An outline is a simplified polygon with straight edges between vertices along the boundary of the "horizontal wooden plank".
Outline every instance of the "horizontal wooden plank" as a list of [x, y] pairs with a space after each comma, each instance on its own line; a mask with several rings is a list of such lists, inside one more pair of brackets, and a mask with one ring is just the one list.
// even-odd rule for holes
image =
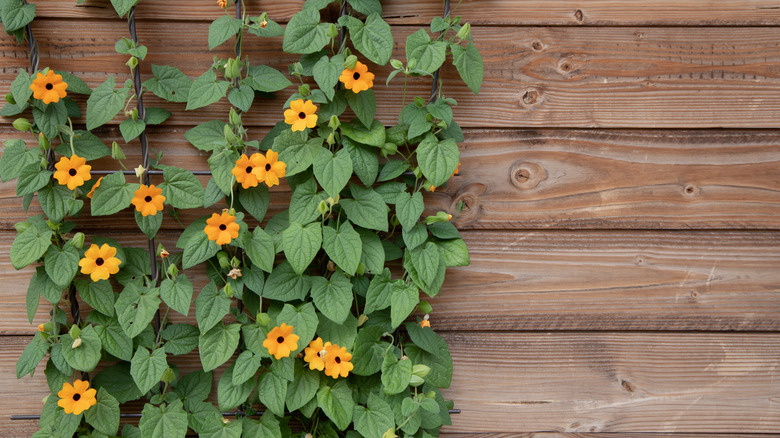
[[451, 432], [445, 432], [440, 435], [441, 438], [775, 438], [780, 437], [780, 435], [776, 434], [712, 433], [678, 433], [674, 432], [664, 433], [597, 433], [580, 433], [546, 432], [506, 433], [484, 432], [465, 433]]
[[[650, 0], [639, 2], [628, 0], [591, 0], [586, 2], [574, 0], [495, 0], [488, 3], [476, 0], [465, 0], [459, 4], [453, 14], [462, 15], [465, 21], [481, 25], [667, 25], [777, 25], [776, 6], [764, 0], [737, 0], [726, 2], [712, 2], [708, 0], [688, 0], [683, 2], [670, 0]], [[166, 1], [164, 8], [158, 3], [139, 3], [136, 12], [136, 20], [212, 20], [221, 14], [214, 1], [208, 1], [197, 4], [183, 0]], [[116, 14], [107, 0], [89, 0], [81, 5], [55, 0], [36, 0], [37, 12], [39, 17], [97, 18], [115, 18]], [[428, 24], [433, 17], [443, 13], [441, 0], [423, 0], [414, 2], [390, 1], [383, 2], [383, 17], [389, 22], [396, 24]], [[282, 2], [262, 2], [258, 0], [247, 0], [246, 6], [250, 14], [258, 14], [264, 10], [273, 19], [285, 22], [302, 7], [304, 0], [290, 0]]]
[[[779, 334], [693, 333], [475, 333], [449, 332], [444, 334], [453, 356], [454, 372], [452, 385], [445, 393], [463, 413], [453, 417], [453, 425], [445, 431], [485, 432], [487, 427], [496, 432], [515, 433], [538, 431], [583, 432], [773, 433], [780, 429], [780, 411], [777, 407], [780, 382], [778, 378], [780, 338]], [[0, 337], [0, 373], [11, 395], [23, 393], [27, 396], [0, 399], [0, 411], [7, 413], [39, 413], [40, 401], [48, 392], [41, 368], [34, 379], [15, 380], [13, 366], [28, 337]], [[196, 354], [176, 359], [183, 373], [199, 366]]]
[[[475, 27], [474, 34], [485, 61], [485, 78], [480, 96], [475, 96], [461, 83], [454, 68], [444, 68], [445, 93], [459, 102], [456, 119], [464, 127], [615, 127], [679, 128], [714, 127], [775, 128], [780, 114], [780, 78], [773, 67], [780, 59], [780, 28], [720, 28], [638, 27], [610, 28], [558, 27], [497, 28]], [[104, 21], [38, 20], [33, 26], [41, 47], [41, 65], [75, 72], [93, 86], [105, 80], [107, 72], [126, 78], [125, 56], [114, 54], [114, 42], [128, 34], [124, 22]], [[212, 55], [231, 56], [229, 43], [214, 52], [207, 52], [207, 22], [193, 22], [183, 26], [161, 26], [157, 23], [141, 22], [138, 26], [139, 41], [149, 47], [149, 54], [140, 69], [146, 78], [151, 72], [151, 64], [175, 65], [191, 76], [198, 76], [212, 64]], [[398, 79], [388, 87], [382, 85], [390, 69], [376, 68], [377, 113], [385, 124], [394, 124], [401, 106], [402, 81]], [[0, 39], [0, 92], [7, 92], [18, 68], [28, 66], [26, 46], [20, 46], [10, 37]], [[267, 63], [283, 71], [298, 58], [279, 51], [280, 38], [247, 43], [244, 52], [252, 61]], [[150, 96], [146, 105], [162, 106], [175, 112], [170, 124], [192, 124], [226, 116], [228, 108], [227, 101], [185, 114], [183, 104], [169, 104]], [[292, 89], [269, 101], [258, 101], [245, 117], [245, 124], [268, 126], [281, 119], [283, 103]], [[409, 81], [408, 96], [429, 96], [430, 78], [415, 78]], [[403, 40], [414, 28], [395, 27], [396, 57], [403, 57]]]
[[[430, 209], [456, 213], [459, 201], [466, 207], [454, 220], [458, 227], [468, 229], [547, 229], [551, 228], [606, 229], [622, 228], [627, 229], [780, 229], [780, 133], [776, 131], [696, 131], [496, 130], [465, 130], [466, 141], [462, 145], [460, 175], [450, 180], [447, 187], [425, 195]], [[207, 154], [196, 150], [183, 137], [186, 127], [173, 126], [149, 129], [150, 147], [164, 153], [163, 163], [195, 170], [208, 170]], [[16, 182], [0, 183], [0, 229], [11, 230], [14, 224], [28, 217], [15, 193]], [[130, 208], [110, 218], [86, 216], [77, 220], [84, 227], [107, 229], [136, 229]], [[290, 196], [289, 187], [284, 182], [272, 190], [270, 215], [285, 209]], [[125, 148], [128, 169], [140, 164], [140, 149], [137, 139]], [[188, 211], [181, 213], [185, 222], [209, 214], [220, 206]], [[107, 142], [122, 141], [116, 127], [96, 132]], [[93, 169], [118, 169], [114, 160], [107, 158], [93, 163]], [[7, 126], [0, 126], [0, 141], [18, 137], [20, 133]], [[180, 229], [178, 224], [168, 216], [163, 222], [164, 229]], [[266, 129], [249, 129], [253, 138], [262, 138]], [[35, 200], [28, 214], [40, 214]], [[204, 184], [209, 177], [200, 177]]]
[[[463, 233], [471, 255], [471, 266], [449, 269], [441, 295], [432, 300], [431, 322], [436, 330], [476, 331], [481, 330], [640, 330], [780, 331], [780, 247], [780, 232], [630, 232], [626, 231], [592, 232], [470, 232]], [[25, 294], [33, 268], [15, 272], [10, 264], [8, 253], [14, 233], [2, 232], [0, 236], [0, 275], [6, 286], [0, 289], [0, 302], [4, 303], [0, 318], [0, 335], [28, 334], [35, 329], [26, 319]], [[146, 242], [139, 233], [119, 235], [95, 233], [116, 238], [128, 246], [146, 248]], [[198, 290], [208, 282], [203, 268], [186, 271]], [[48, 303], [39, 307], [34, 324], [47, 321]], [[195, 313], [192, 308], [188, 319], [171, 311], [171, 320], [193, 322]], [[165, 233], [161, 239], [168, 248], [174, 248], [175, 234]]]

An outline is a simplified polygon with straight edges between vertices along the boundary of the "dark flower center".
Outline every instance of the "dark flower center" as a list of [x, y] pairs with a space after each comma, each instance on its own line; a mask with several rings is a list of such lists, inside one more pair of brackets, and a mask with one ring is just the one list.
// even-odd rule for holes
[[300, 112], [299, 114], [299, 118], [301, 119], [305, 119], [306, 118], [306, 114], [304, 112]]
[[147, 203], [152, 201], [152, 197], [150, 196], [146, 196], [144, 199]]
[[252, 173], [252, 168], [253, 167], [249, 166], [247, 168], [246, 166], [245, 172], [248, 174]]
[[82, 396], [78, 393], [74, 394], [72, 398], [74, 401], [78, 401], [81, 397]]
[[71, 168], [68, 172], [70, 176], [74, 176], [78, 173], [77, 172], [75, 169]]
[[360, 73], [356, 72], [353, 75], [353, 79], [356, 80], [358, 80], [360, 77]]
[[340, 357], [337, 356], [334, 361], [338, 364], [342, 363], [341, 362], [341, 361]]
[[104, 262], [103, 258], [98, 258], [95, 260], [95, 264], [98, 266], [102, 266], [104, 263]]
[[284, 337], [280, 336], [277, 338], [277, 342], [280, 344], [284, 343]]
[[46, 89], [48, 90], [52, 90], [53, 88], [53, 84], [49, 83], [48, 82], [45, 86]]
[[265, 169], [266, 171], [270, 171], [271, 170], [271, 166], [270, 164], [266, 164]]
[[226, 230], [226, 225], [224, 224], [220, 224], [219, 227], [219, 229], [223, 231]]

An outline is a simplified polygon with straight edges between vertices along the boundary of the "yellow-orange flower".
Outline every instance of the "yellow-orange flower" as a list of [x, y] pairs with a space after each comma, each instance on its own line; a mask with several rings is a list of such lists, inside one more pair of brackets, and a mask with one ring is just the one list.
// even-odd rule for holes
[[116, 248], [112, 247], [105, 243], [100, 247], [93, 243], [85, 253], [84, 257], [79, 262], [82, 274], [89, 274], [91, 279], [95, 282], [101, 280], [107, 280], [111, 274], [116, 274], [119, 270], [119, 265], [123, 262], [115, 256], [117, 252]]
[[95, 189], [99, 187], [103, 177], [100, 177], [97, 181], [92, 187], [90, 191], [87, 195], [88, 199], [92, 199]]
[[220, 214], [213, 213], [211, 218], [207, 219], [207, 224], [203, 231], [207, 234], [209, 240], [215, 241], [219, 245], [227, 244], [231, 242], [231, 240], [238, 237], [240, 226], [235, 221], [235, 217], [225, 211]]
[[73, 384], [65, 382], [62, 388], [57, 394], [60, 399], [57, 404], [64, 409], [65, 414], [71, 414], [78, 415], [96, 404], [96, 390], [93, 388], [89, 388], [89, 382], [76, 379]]
[[284, 111], [285, 123], [292, 125], [292, 131], [302, 131], [306, 128], [314, 128], [316, 125], [318, 117], [315, 113], [317, 108], [310, 99], [304, 102], [303, 99], [298, 99], [291, 102], [290, 106], [291, 108]]
[[265, 174], [264, 181], [269, 188], [279, 184], [280, 178], [285, 176], [286, 172], [286, 163], [278, 160], [278, 153], [269, 149], [266, 154], [267, 163], [264, 168]]
[[267, 338], [263, 341], [263, 345], [277, 360], [285, 357], [289, 357], [292, 351], [296, 350], [298, 346], [299, 335], [293, 334], [293, 326], [289, 326], [285, 323], [280, 324], [282, 325], [274, 328], [268, 333]]
[[452, 174], [451, 177], [456, 175], [459, 174], [459, 168], [461, 164], [461, 162], [459, 162], [456, 167], [456, 168]]
[[338, 79], [344, 84], [346, 89], [351, 89], [355, 94], [373, 87], [373, 80], [375, 76], [373, 73], [368, 72], [368, 67], [364, 64], [358, 61], [357, 62], [354, 69], [352, 70], [345, 68]]
[[45, 76], [42, 73], [38, 72], [30, 87], [33, 92], [33, 97], [36, 99], [42, 100], [44, 104], [55, 103], [67, 95], [66, 91], [68, 84], [64, 82], [62, 76], [56, 73], [52, 70], [49, 70]]
[[427, 327], [431, 327], [431, 325], [429, 320], [429, 316], [427, 313], [420, 322], [419, 325], [423, 328]]
[[349, 373], [353, 368], [353, 364], [350, 362], [352, 355], [346, 351], [346, 348], [334, 344], [326, 348], [325, 361], [325, 374], [335, 379], [339, 377], [347, 377]]
[[235, 162], [235, 165], [231, 172], [236, 178], [237, 182], [241, 184], [244, 189], [255, 187], [264, 180], [266, 171], [268, 164], [265, 156], [259, 153], [255, 153], [248, 157], [244, 154]]
[[38, 327], [38, 331], [43, 333], [44, 331], [45, 333], [45, 328], [44, 324], [39, 324]]
[[217, 3], [219, 7], [223, 8], [227, 8], [228, 4], [227, 0], [218, 0]]
[[323, 343], [322, 337], [318, 337], [318, 338], [310, 342], [309, 347], [304, 349], [304, 361], [308, 363], [311, 370], [323, 370], [325, 366], [324, 358], [327, 352], [327, 348], [331, 346], [330, 342]]
[[134, 196], [131, 202], [142, 215], [143, 216], [156, 215], [158, 211], [164, 210], [163, 204], [166, 199], [166, 197], [162, 195], [162, 189], [158, 188], [153, 185], [147, 186], [142, 184], [134, 193]]
[[70, 158], [63, 156], [55, 166], [54, 177], [60, 185], [65, 185], [72, 190], [84, 184], [84, 182], [91, 179], [91, 166], [86, 164], [86, 159], [73, 154]]
[[431, 186], [427, 189], [431, 192], [435, 192], [436, 188], [434, 185], [429, 185]]

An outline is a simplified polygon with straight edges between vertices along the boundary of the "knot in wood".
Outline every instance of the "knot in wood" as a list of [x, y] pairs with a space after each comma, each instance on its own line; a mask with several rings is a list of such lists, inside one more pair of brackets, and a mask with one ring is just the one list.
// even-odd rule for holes
[[541, 51], [543, 48], [543, 44], [539, 41], [533, 41], [531, 45], [532, 49], [535, 51]]
[[581, 23], [583, 21], [584, 15], [583, 17], [583, 13], [581, 10], [577, 9], [574, 14], [576, 21]]
[[539, 99], [539, 91], [532, 89], [528, 89], [530, 90], [525, 91], [522, 97], [523, 106], [531, 106], [537, 103]]
[[514, 163], [510, 168], [510, 180], [514, 186], [522, 190], [527, 190], [535, 188], [540, 182], [547, 178], [547, 174], [545, 169], [537, 163], [525, 162]]

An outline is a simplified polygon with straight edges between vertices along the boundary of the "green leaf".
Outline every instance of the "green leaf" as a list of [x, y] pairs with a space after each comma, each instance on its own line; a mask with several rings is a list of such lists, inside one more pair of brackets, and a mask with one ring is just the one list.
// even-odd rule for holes
[[38, 149], [27, 149], [24, 141], [20, 139], [12, 139], [4, 142], [4, 148], [2, 156], [0, 156], [0, 178], [4, 183], [18, 177], [25, 166], [38, 162]]
[[67, 124], [68, 118], [68, 112], [63, 100], [58, 102], [49, 104], [44, 106], [42, 111], [37, 104], [33, 108], [33, 115], [36, 124], [44, 135], [48, 138], [53, 139], [59, 134], [59, 126], [63, 126]]
[[99, 312], [109, 317], [113, 317], [115, 313], [114, 309], [115, 299], [114, 293], [111, 284], [108, 280], [102, 280], [95, 282], [82, 279], [76, 279], [74, 283], [78, 291], [79, 297], [94, 309]]
[[303, 274], [307, 269], [321, 247], [322, 243], [322, 232], [321, 223], [316, 222], [303, 226], [293, 221], [283, 233], [283, 242], [284, 252], [287, 260], [297, 274]]
[[313, 166], [314, 174], [320, 184], [330, 197], [336, 198], [346, 185], [352, 175], [353, 169], [352, 161], [349, 152], [343, 148], [338, 151], [335, 155], [325, 148], [321, 148], [314, 161]]
[[154, 107], [146, 107], [145, 110], [144, 120], [147, 125], [158, 125], [164, 123], [172, 114], [167, 110], [162, 108]]
[[16, 372], [17, 380], [28, 374], [32, 373], [40, 362], [46, 355], [48, 351], [49, 343], [45, 340], [40, 332], [36, 332], [34, 337], [31, 339], [29, 344], [25, 348], [16, 364]]
[[352, 373], [361, 376], [370, 376], [380, 371], [384, 359], [385, 351], [390, 344], [380, 340], [384, 331], [382, 327], [376, 326], [369, 326], [361, 329], [358, 333], [355, 343], [352, 362], [354, 366]]
[[303, 224], [307, 224], [315, 220], [320, 214], [317, 210], [319, 203], [327, 198], [324, 192], [317, 192], [317, 185], [314, 177], [310, 177], [295, 187], [290, 201], [289, 216], [291, 221]]
[[138, 211], [134, 209], [134, 216], [136, 223], [141, 231], [150, 239], [153, 239], [155, 237], [161, 226], [163, 218], [163, 214], [162, 213], [144, 216]]
[[[248, 28], [248, 32], [259, 37], [264, 37], [269, 38], [283, 36], [284, 34], [284, 29], [279, 24], [272, 20], [267, 18], [265, 27], [255, 26], [251, 26]], [[257, 25], [257, 22], [253, 23]]]
[[427, 240], [428, 236], [425, 225], [422, 223], [417, 223], [413, 228], [407, 229], [403, 229], [402, 235], [404, 243], [407, 247], [406, 250], [409, 251], [416, 249], [419, 246], [423, 244]]
[[230, 150], [224, 150], [218, 151], [216, 149], [208, 161], [214, 181], [223, 193], [230, 194], [235, 181], [235, 177], [231, 172], [240, 156], [237, 152]]
[[343, 323], [349, 315], [353, 300], [351, 283], [341, 271], [335, 271], [329, 280], [318, 276], [312, 278], [312, 290], [311, 292], [314, 303], [323, 315], [337, 323]]
[[111, 0], [112, 5], [120, 18], [127, 14], [133, 6], [134, 6], [141, 0]]
[[350, 37], [356, 49], [372, 62], [379, 65], [385, 65], [389, 60], [394, 46], [391, 26], [381, 18], [381, 13], [374, 12], [367, 16], [365, 23], [353, 17], [349, 17], [347, 24], [350, 33]]
[[129, 92], [129, 88], [123, 87], [115, 90], [116, 83], [112, 74], [109, 78], [95, 89], [87, 100], [87, 110], [86, 121], [87, 130], [90, 131], [112, 120], [123, 108]]
[[255, 90], [260, 92], [269, 93], [280, 91], [292, 85], [289, 79], [277, 70], [271, 67], [262, 64], [248, 67], [247, 72], [247, 76], [243, 81]]
[[219, 251], [220, 247], [213, 241], [210, 240], [201, 227], [200, 232], [195, 233], [186, 243], [184, 247], [182, 262], [183, 269], [188, 269], [205, 261], [212, 257]]
[[[77, 129], [74, 133], [73, 142], [75, 155], [84, 158], [88, 161], [91, 161], [111, 155], [111, 151], [100, 138], [87, 131]], [[71, 156], [70, 144], [67, 142], [62, 142], [55, 150], [63, 156]]]
[[263, 297], [269, 299], [287, 302], [297, 300], [303, 300], [306, 296], [311, 288], [310, 277], [306, 275], [297, 274], [288, 261], [283, 261], [280, 265], [276, 266], [267, 278], [263, 292]]
[[344, 68], [344, 55], [336, 55], [331, 60], [327, 55], [323, 55], [317, 63], [313, 67], [312, 73], [315, 81], [320, 88], [331, 101], [334, 97], [336, 84], [338, 84], [340, 75]]
[[45, 254], [44, 263], [45, 269], [50, 279], [59, 287], [64, 289], [68, 286], [75, 276], [78, 267], [79, 257], [78, 250], [71, 245], [67, 244], [61, 249], [53, 245], [49, 247]]
[[293, 333], [299, 336], [298, 344], [298, 348], [291, 352], [291, 357], [293, 357], [307, 346], [314, 337], [319, 321], [314, 306], [310, 301], [297, 307], [290, 304], [285, 304], [282, 310], [276, 318], [277, 324], [285, 323], [294, 327]]
[[273, 414], [270, 411], [263, 413], [260, 421], [253, 420], [248, 417], [242, 418], [244, 437], [263, 438], [282, 438], [282, 434], [279, 422]]
[[29, 283], [28, 290], [28, 295], [32, 289], [50, 303], [54, 304], [58, 304], [62, 297], [62, 289], [55, 285], [45, 272], [44, 266], [38, 266]]
[[323, 247], [328, 256], [343, 270], [350, 276], [354, 275], [360, 261], [362, 246], [362, 241], [359, 234], [355, 231], [349, 221], [346, 221], [340, 225], [338, 232], [333, 226], [327, 226], [323, 228]]
[[330, 24], [324, 23], [320, 24], [320, 14], [318, 10], [314, 8], [304, 8], [291, 18], [286, 28], [283, 41], [283, 50], [288, 53], [292, 53], [305, 54], [317, 52], [325, 46], [329, 40], [327, 34]]
[[242, 188], [238, 189], [238, 196], [241, 206], [244, 207], [245, 211], [255, 218], [258, 222], [262, 222], [268, 209], [270, 202], [270, 197], [268, 189], [263, 184], [247, 190]]
[[381, 231], [388, 231], [388, 226], [387, 213], [388, 209], [381, 196], [372, 189], [368, 188], [363, 188], [354, 184], [350, 184], [350, 189], [354, 199], [341, 199], [340, 204], [345, 210], [350, 221], [356, 225], [366, 228]]
[[160, 66], [152, 64], [152, 71], [154, 76], [143, 83], [144, 88], [150, 90], [157, 96], [169, 102], [187, 102], [192, 81], [183, 73], [178, 68], [170, 66]]
[[365, 437], [382, 437], [388, 430], [392, 430], [395, 425], [395, 417], [391, 406], [381, 398], [371, 392], [368, 398], [367, 408], [359, 405], [354, 406], [353, 416], [355, 425], [355, 430]]
[[453, 119], [453, 115], [452, 108], [448, 102], [442, 99], [439, 99], [429, 104], [425, 107], [428, 112], [435, 118], [443, 121], [448, 125], [452, 123]]
[[26, 311], [29, 323], [31, 324], [36, 316], [40, 301], [41, 291], [35, 287], [36, 278], [39, 274], [36, 272], [30, 282], [27, 289], [25, 302], [26, 306]]
[[412, 371], [413, 365], [411, 360], [405, 359], [398, 360], [396, 356], [392, 352], [388, 352], [385, 356], [382, 366], [382, 373], [381, 377], [382, 385], [382, 391], [387, 395], [399, 394], [408, 388], [412, 375]]
[[410, 229], [415, 226], [424, 210], [423, 196], [419, 191], [410, 196], [408, 192], [403, 192], [396, 197], [396, 214], [399, 221], [404, 229]]
[[355, 404], [352, 397], [352, 391], [348, 386], [345, 381], [341, 380], [332, 386], [323, 386], [318, 390], [317, 395], [318, 404], [328, 418], [330, 418], [339, 430], [344, 430], [352, 421], [353, 411]]
[[10, 249], [10, 259], [13, 267], [18, 270], [23, 268], [39, 259], [47, 250], [51, 243], [51, 239], [54, 233], [50, 230], [39, 230], [36, 226], [32, 226], [15, 237]]
[[208, 208], [212, 206], [225, 198], [225, 195], [222, 191], [217, 185], [213, 178], [210, 178], [207, 184], [204, 194], [203, 203], [203, 207]]
[[216, 72], [210, 69], [194, 80], [189, 90], [186, 110], [192, 110], [207, 106], [218, 101], [226, 95], [230, 82], [217, 80]]
[[93, 323], [96, 331], [100, 338], [103, 350], [108, 353], [120, 359], [129, 361], [132, 357], [133, 349], [133, 341], [125, 334], [116, 318], [110, 317], [98, 312], [91, 312], [87, 319]]
[[343, 135], [359, 143], [377, 147], [380, 148], [384, 146], [386, 138], [386, 134], [385, 129], [381, 122], [373, 120], [369, 128], [364, 127], [362, 124], [355, 124], [343, 123], [341, 126], [341, 131]]
[[461, 235], [455, 226], [450, 222], [435, 222], [427, 226], [433, 236], [437, 237], [437, 238], [446, 240], [453, 239], [460, 239]]
[[261, 364], [261, 358], [259, 355], [255, 355], [251, 350], [245, 350], [237, 358], [234, 364], [234, 367], [232, 375], [232, 385], [237, 386], [251, 379], [255, 375]]
[[282, 132], [274, 141], [274, 145], [273, 150], [279, 153], [278, 159], [287, 164], [286, 173], [286, 177], [290, 177], [306, 170], [311, 166], [322, 148], [323, 138], [317, 137], [306, 140], [298, 133], [288, 130]]
[[91, 212], [93, 216], [111, 215], [129, 206], [134, 195], [134, 191], [130, 185], [126, 184], [126, 179], [122, 172], [117, 172], [104, 176], [99, 187], [95, 191], [92, 198], [91, 207]]
[[172, 166], [166, 166], [163, 170], [163, 176], [165, 181], [158, 186], [162, 189], [162, 195], [166, 197], [165, 202], [179, 209], [197, 208], [202, 206], [202, 200], [204, 196], [204, 188], [198, 179], [188, 170]]
[[[381, 4], [379, 0], [349, 0], [348, 2], [353, 9], [362, 14], [367, 15], [374, 13], [382, 14], [382, 9]], [[386, 431], [381, 431], [380, 436], [385, 432]]]
[[197, 370], [181, 377], [175, 385], [174, 392], [180, 396], [184, 400], [185, 406], [189, 407], [194, 402], [205, 401], [211, 392], [212, 382], [213, 377], [211, 372], [205, 372], [201, 370]]
[[200, 332], [197, 327], [187, 324], [171, 324], [164, 329], [162, 333], [162, 338], [166, 340], [165, 347], [166, 353], [177, 355], [187, 354], [193, 350], [198, 346]]
[[357, 336], [357, 318], [350, 314], [343, 323], [336, 323], [321, 314], [319, 316], [319, 324], [317, 330], [317, 335], [334, 344], [345, 347], [348, 351], [352, 351], [355, 340]]
[[201, 333], [205, 333], [209, 331], [222, 320], [225, 315], [229, 312], [231, 299], [227, 297], [223, 291], [217, 288], [214, 282], [210, 281], [201, 291], [195, 301], [196, 313], [196, 319]]
[[17, 103], [27, 102], [33, 93], [32, 89], [30, 87], [32, 84], [32, 79], [25, 70], [20, 70], [17, 76], [11, 84], [10, 91]]
[[68, 72], [63, 71], [55, 70], [55, 73], [59, 74], [63, 77], [63, 81], [68, 84], [67, 92], [77, 94], [90, 95], [92, 92], [91, 88], [82, 80], [76, 76]]
[[273, 268], [273, 264], [275, 256], [273, 240], [260, 226], [256, 227], [250, 236], [247, 232], [244, 246], [247, 254], [254, 265], [267, 272], [271, 272]]
[[117, 53], [130, 55], [141, 59], [141, 60], [145, 59], [146, 55], [148, 51], [147, 47], [142, 45], [137, 45], [130, 39], [124, 37], [116, 42], [115, 46], [115, 50]]
[[67, 333], [61, 336], [62, 348], [62, 353], [67, 363], [76, 370], [87, 372], [91, 372], [99, 362], [101, 349], [101, 341], [96, 331], [91, 325], [86, 325], [81, 331], [80, 338], [82, 342], [77, 348], [71, 348], [74, 341], [71, 335]]
[[186, 316], [189, 312], [193, 293], [193, 285], [183, 273], [173, 279], [167, 278], [160, 283], [160, 295], [163, 301], [172, 309]]
[[293, 412], [299, 409], [305, 405], [315, 397], [319, 387], [320, 377], [319, 373], [315, 370], [311, 370], [300, 361], [294, 361], [294, 376], [293, 381], [289, 384], [286, 399], [287, 410]]
[[146, 393], [152, 389], [161, 379], [168, 366], [164, 349], [159, 348], [150, 353], [145, 347], [139, 347], [136, 351], [131, 361], [131, 368], [130, 372], [141, 393]]
[[366, 296], [366, 304], [364, 312], [368, 316], [375, 311], [384, 309], [390, 306], [393, 289], [398, 280], [392, 280], [390, 270], [386, 267], [382, 273], [373, 277], [370, 283]]
[[92, 383], [98, 390], [103, 389], [116, 398], [119, 403], [124, 403], [138, 399], [143, 395], [139, 391], [130, 374], [130, 362], [119, 362], [103, 370], [95, 376]]
[[38, 200], [45, 215], [54, 223], [62, 222], [68, 212], [68, 201], [72, 199], [72, 192], [64, 186], [57, 185], [53, 187], [48, 185], [38, 190]]
[[141, 135], [144, 131], [146, 127], [146, 123], [142, 120], [138, 119], [134, 120], [130, 118], [121, 122], [119, 128], [125, 142], [128, 143], [132, 140]]
[[185, 438], [187, 431], [187, 415], [183, 408], [181, 400], [175, 400], [167, 406], [163, 405], [156, 407], [148, 403], [144, 405], [141, 419], [139, 423], [142, 438], [157, 438], [161, 437], [170, 438]]
[[484, 72], [483, 60], [480, 53], [472, 42], [469, 42], [464, 49], [461, 45], [450, 44], [450, 46], [453, 56], [453, 63], [461, 77], [474, 94], [478, 94], [483, 80]]
[[431, 41], [430, 37], [425, 29], [419, 29], [418, 31], [408, 36], [406, 43], [406, 53], [407, 61], [415, 60], [415, 69], [422, 70], [432, 74], [439, 69], [445, 60], [446, 56], [447, 43], [443, 41]]
[[240, 87], [231, 89], [228, 94], [228, 101], [234, 106], [244, 112], [248, 112], [253, 102], [255, 95], [254, 89], [247, 85], [240, 85]]
[[377, 150], [373, 148], [354, 142], [347, 138], [343, 138], [344, 148], [349, 152], [353, 167], [355, 173], [363, 184], [367, 187], [373, 185], [377, 177], [379, 167], [378, 160]]
[[134, 284], [128, 284], [119, 296], [114, 306], [118, 320], [124, 331], [130, 338], [134, 338], [143, 332], [146, 327], [150, 324], [161, 302], [157, 288], [150, 289], [146, 288], [140, 289]]
[[451, 239], [453, 240], [439, 241], [434, 242], [439, 247], [441, 258], [447, 267], [462, 266], [468, 266], [470, 263], [470, 257], [465, 242], [461, 239]]
[[404, 350], [412, 360], [414, 364], [423, 364], [428, 365], [431, 369], [430, 373], [426, 376], [425, 380], [432, 385], [438, 388], [445, 388], [449, 387], [452, 376], [452, 361], [448, 346], [445, 340], [429, 328], [422, 328], [418, 324], [410, 322], [404, 325], [412, 341], [415, 345], [410, 345]]
[[41, 170], [38, 161], [27, 165], [22, 168], [17, 181], [16, 193], [17, 197], [31, 195], [48, 184], [52, 177], [53, 172], [48, 170]]
[[200, 338], [198, 347], [202, 366], [204, 371], [212, 371], [227, 361], [233, 354], [238, 346], [241, 324], [233, 324], [226, 326], [221, 323], [219, 323], [210, 330], [202, 334]]
[[36, 7], [34, 4], [24, 4], [19, 0], [6, 0], [0, 4], [0, 16], [2, 16], [3, 26], [5, 30], [9, 35], [13, 32], [22, 28], [32, 22], [35, 17]]
[[376, 109], [376, 99], [374, 91], [370, 89], [355, 93], [353, 92], [345, 93], [348, 104], [360, 121], [365, 127], [371, 127], [374, 120]]
[[259, 381], [257, 395], [262, 404], [266, 406], [269, 411], [280, 417], [284, 416], [284, 407], [287, 394], [288, 380], [269, 372], [261, 375]]
[[393, 329], [399, 326], [411, 313], [417, 306], [419, 302], [419, 292], [417, 287], [413, 284], [406, 285], [394, 283], [392, 287], [391, 306], [391, 324]]
[[361, 261], [364, 265], [366, 270], [365, 274], [376, 274], [382, 272], [385, 262], [385, 252], [382, 241], [377, 234], [367, 230], [359, 229], [358, 232], [360, 234], [362, 242], [362, 248]]
[[460, 159], [459, 151], [456, 142], [452, 139], [447, 139], [439, 142], [433, 134], [429, 133], [425, 138], [418, 146], [417, 151], [418, 163], [423, 174], [429, 181], [433, 185], [437, 187], [445, 183], [450, 177], [455, 170]]
[[[234, 383], [234, 377], [236, 370], [236, 364], [234, 363], [227, 368], [220, 378], [218, 385], [217, 392], [219, 408], [222, 412], [232, 410], [244, 403], [254, 388], [254, 380], [252, 379], [254, 372], [250, 374], [249, 378], [244, 380], [240, 383]], [[240, 422], [234, 422], [240, 425]]]
[[243, 24], [242, 20], [226, 15], [222, 15], [211, 23], [209, 27], [208, 38], [209, 50], [212, 50], [236, 35], [241, 29]]

